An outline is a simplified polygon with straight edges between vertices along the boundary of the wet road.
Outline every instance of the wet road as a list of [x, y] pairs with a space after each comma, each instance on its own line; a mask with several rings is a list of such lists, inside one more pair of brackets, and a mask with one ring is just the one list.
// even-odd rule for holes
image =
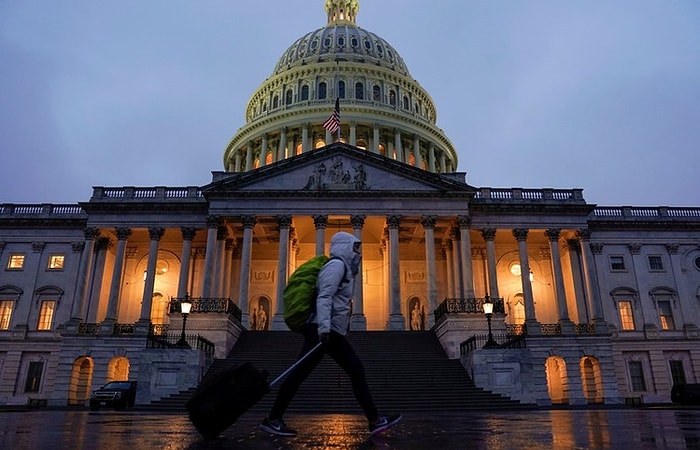
[[184, 415], [163, 414], [135, 411], [120, 412], [106, 411], [99, 412], [48, 410], [17, 412], [0, 412], [0, 449], [281, 449], [513, 449], [700, 449], [700, 409], [641, 409], [624, 409], [545, 410], [473, 413], [441, 415], [406, 415], [401, 423], [379, 437], [369, 437], [364, 417], [352, 415], [291, 415], [286, 419], [289, 425], [300, 430], [296, 438], [279, 438], [258, 430], [259, 417], [245, 415], [216, 441], [203, 441]]

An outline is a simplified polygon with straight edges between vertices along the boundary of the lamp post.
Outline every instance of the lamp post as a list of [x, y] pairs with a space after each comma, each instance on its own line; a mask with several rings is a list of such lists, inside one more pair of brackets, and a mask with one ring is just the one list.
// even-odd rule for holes
[[492, 317], [494, 304], [491, 301], [491, 300], [487, 293], [485, 299], [483, 306], [484, 313], [487, 319], [488, 329], [488, 338], [486, 344], [483, 348], [493, 348], [497, 346], [497, 344], [493, 338], [491, 323], [491, 319]]
[[179, 340], [176, 344], [176, 347], [181, 348], [191, 348], [187, 342], [185, 333], [186, 323], [187, 318], [191, 310], [192, 304], [190, 300], [188, 295], [186, 294], [185, 298], [180, 301], [180, 305], [181, 311], [183, 318], [183, 322], [181, 336]]

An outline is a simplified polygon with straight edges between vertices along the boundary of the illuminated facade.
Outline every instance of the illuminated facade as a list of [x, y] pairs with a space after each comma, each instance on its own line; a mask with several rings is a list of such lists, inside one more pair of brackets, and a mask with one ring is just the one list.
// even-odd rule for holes
[[[72, 205], [0, 205], [0, 405], [44, 401], [51, 405], [84, 404], [90, 389], [109, 380], [128, 378], [140, 380], [137, 402], [143, 403], [197, 384], [207, 352], [153, 348], [165, 331], [177, 334], [183, 325], [177, 302], [186, 297], [194, 300], [186, 331], [214, 345], [215, 357], [225, 357], [243, 329], [284, 330], [280, 297], [289, 274], [302, 262], [326, 250], [332, 233], [341, 230], [353, 233], [363, 240], [363, 262], [356, 288], [351, 326], [355, 330], [430, 330], [437, 333], [449, 357], [460, 358], [477, 385], [534, 404], [620, 403], [627, 399], [669, 403], [672, 383], [700, 381], [700, 208], [603, 207], [586, 203], [581, 189], [540, 189], [472, 187], [458, 170], [457, 152], [436, 123], [436, 108], [429, 96], [411, 77], [402, 58], [385, 40], [355, 25], [359, 2], [326, 0], [327, 25], [298, 39], [281, 57], [272, 74], [252, 96], [246, 111], [246, 124], [236, 132], [224, 152], [223, 167], [205, 187], [95, 187], [90, 201]], [[495, 300], [494, 334], [526, 337], [525, 349], [471, 349], [462, 342], [487, 332], [481, 306], [487, 298]], [[340, 97], [341, 119], [340, 140], [321, 126]]]

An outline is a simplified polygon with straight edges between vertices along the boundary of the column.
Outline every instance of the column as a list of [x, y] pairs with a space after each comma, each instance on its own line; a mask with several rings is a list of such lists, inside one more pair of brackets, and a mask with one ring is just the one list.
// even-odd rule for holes
[[521, 273], [521, 281], [525, 305], [525, 319], [526, 331], [528, 335], [541, 335], [541, 327], [536, 318], [533, 294], [531, 283], [529, 277], [530, 272], [529, 263], [529, 258], [527, 252], [527, 244], [526, 242], [529, 229], [517, 228], [512, 231], [513, 235], [517, 241], [518, 245]]
[[461, 238], [459, 228], [452, 227], [450, 231], [452, 247], [453, 276], [454, 292], [453, 298], [463, 298], [463, 282], [461, 274], [462, 274], [462, 266], [460, 254], [460, 246]]
[[403, 155], [401, 131], [399, 129], [395, 129], [395, 142], [394, 144], [397, 156], [397, 160], [401, 162], [405, 162], [407, 160], [405, 160]]
[[97, 237], [95, 244], [95, 254], [90, 272], [92, 273], [88, 281], [87, 306], [85, 315], [87, 323], [96, 323], [103, 318], [99, 316], [100, 312], [100, 305], [102, 302], [102, 297], [101, 293], [106, 275], [105, 270], [108, 251], [113, 246], [113, 242], [110, 238], [104, 237]]
[[196, 229], [191, 227], [181, 227], [181, 232], [183, 240], [181, 255], [181, 263], [178, 284], [177, 297], [182, 298], [189, 294], [188, 283], [190, 268], [190, 264], [192, 256], [192, 242], [196, 233]]
[[443, 150], [440, 154], [440, 159], [439, 157], [440, 163], [440, 169], [443, 174], [447, 172], [446, 165], [446, 157], [444, 152]]
[[374, 153], [379, 154], [380, 134], [379, 126], [376, 122], [373, 125], [373, 133], [372, 150]]
[[125, 256], [126, 245], [128, 237], [132, 234], [131, 228], [118, 227], [116, 231], [118, 241], [116, 247], [114, 264], [109, 293], [107, 310], [105, 318], [100, 329], [100, 334], [113, 334], [114, 326], [117, 321], [117, 316]]
[[585, 289], [585, 282], [583, 276], [583, 268], [581, 264], [580, 249], [581, 245], [579, 239], [568, 239], [566, 242], [569, 255], [569, 261], [571, 268], [576, 306], [577, 314], [575, 322], [579, 324], [588, 324], [590, 320], [590, 316], [586, 302], [587, 296]]
[[287, 127], [282, 127], [281, 131], [280, 132], [280, 140], [277, 155], [276, 161], [281, 161], [285, 159], [286, 155], [285, 156], [285, 152], [287, 145]]
[[[364, 314], [363, 297], [363, 290], [364, 284], [363, 279], [364, 275], [362, 259], [361, 260], [355, 280], [352, 315], [350, 321], [350, 329], [364, 331], [367, 329], [366, 318]], [[350, 218], [353, 230], [353, 235], [362, 242], [362, 232], [366, 217], [363, 215], [354, 215]]]
[[289, 259], [290, 228], [292, 221], [292, 217], [287, 215], [277, 216], [279, 231], [278, 261], [277, 270], [277, 282], [276, 297], [274, 301], [274, 305], [271, 305], [271, 314], [274, 314], [272, 321], [272, 330], [286, 330], [288, 329], [284, 321], [284, 308], [283, 295], [287, 280], [287, 270]]
[[555, 291], [558, 314], [558, 322], [561, 328], [562, 334], [575, 334], [575, 328], [572, 321], [570, 320], [569, 315], [566, 295], [559, 246], [560, 229], [551, 228], [545, 231], [545, 236], [548, 237], [551, 256], [552, 268], [554, 276]]
[[582, 259], [584, 274], [592, 318], [595, 328], [595, 334], [607, 334], [609, 331], [608, 326], [604, 319], [601, 298], [599, 290], [598, 283], [593, 254], [590, 245], [590, 239], [591, 233], [589, 229], [578, 230], [577, 234], [581, 242]]
[[399, 228], [401, 220], [401, 216], [395, 215], [387, 217], [386, 223], [389, 230], [389, 257], [390, 279], [390, 307], [389, 330], [406, 330], [405, 320], [401, 310], [400, 283], [399, 241]]
[[446, 273], [447, 289], [445, 297], [455, 298], [454, 279], [453, 256], [452, 251], [452, 242], [449, 238], [443, 241], [443, 250], [445, 253], [445, 267]]
[[202, 292], [202, 297], [207, 298], [211, 297], [215, 267], [216, 255], [216, 244], [217, 232], [219, 225], [221, 222], [221, 218], [217, 216], [209, 216], [207, 219], [207, 241], [205, 255], [204, 274]]
[[459, 216], [457, 221], [460, 229], [461, 243], [462, 276], [463, 280], [463, 298], [474, 298], [474, 289], [473, 274], [472, 255], [470, 235], [470, 231], [471, 219], [467, 216]]
[[436, 165], [435, 150], [434, 143], [430, 141], [428, 151], [428, 167], [430, 172], [435, 173], [436, 171]]
[[325, 231], [327, 226], [328, 220], [328, 215], [314, 215], [313, 218], [316, 231], [316, 248], [315, 255], [321, 255], [325, 254]]
[[268, 136], [266, 132], [262, 137], [262, 141], [260, 158], [260, 162], [259, 167], [263, 167], [266, 165], [268, 150]]
[[302, 129], [302, 153], [308, 152], [310, 150], [309, 139], [309, 123], [304, 123]]
[[324, 139], [325, 145], [329, 145], [333, 143], [333, 136], [331, 132], [327, 129], [325, 129], [325, 134]]
[[241, 153], [239, 149], [235, 150], [235, 172], [241, 172], [241, 162], [242, 164], [241, 157]]
[[155, 227], [148, 228], [150, 241], [144, 289], [142, 298], [140, 316], [135, 328], [135, 334], [142, 335], [148, 334], [150, 328], [152, 303], [158, 255], [159, 242], [165, 232], [165, 228]]
[[[678, 303], [681, 314], [681, 319], [678, 323], [683, 323], [683, 328], [687, 339], [698, 335], [698, 316], [693, 313], [693, 309], [690, 304], [680, 301]], [[682, 273], [682, 260], [679, 254], [679, 243], [670, 243], [665, 245], [667, 251], [669, 256], [671, 273], [674, 280], [678, 280]], [[690, 294], [687, 291], [685, 283], [676, 282], [678, 299], [690, 298]]]
[[228, 228], [222, 224], [217, 227], [216, 234], [216, 247], [213, 270], [213, 278], [211, 286], [210, 297], [221, 298], [223, 297], [223, 290], [224, 268], [225, 264], [224, 261], [226, 249], [226, 239], [228, 236]]
[[70, 323], [75, 325], [75, 330], [77, 333], [77, 325], [85, 320], [86, 307], [88, 301], [89, 285], [88, 281], [93, 261], [95, 242], [99, 237], [100, 233], [99, 229], [92, 227], [87, 227], [84, 231], [84, 235], [85, 239], [82, 252], [76, 286], [76, 293], [78, 297], [78, 301], [73, 303], [71, 313], [71, 318]]
[[246, 160], [245, 164], [246, 164], [245, 170], [248, 171], [252, 170], [254, 168], [253, 147], [253, 142], [251, 141], [247, 143], [246, 152]]
[[414, 136], [413, 154], [415, 159], [415, 167], [420, 168], [422, 168], [422, 160], [420, 150], [420, 142], [419, 137], [416, 133]]
[[356, 146], [357, 142], [356, 135], [356, 129], [357, 125], [355, 121], [351, 121], [350, 124], [349, 144], [353, 146]]
[[[425, 237], [425, 241], [427, 281], [427, 285], [428, 313], [426, 319], [426, 325], [429, 330], [434, 324], [434, 314], [431, 313], [436, 310], [438, 305], [437, 279], [434, 229], [437, 222], [437, 216], [423, 216], [421, 222], [424, 229]], [[412, 313], [409, 310], [409, 315]]]
[[246, 329], [249, 325], [249, 312], [248, 301], [252, 251], [253, 229], [257, 222], [256, 216], [242, 216], [241, 220], [243, 227], [243, 237], [241, 253], [241, 268], [239, 292], [239, 307], [242, 313], [241, 325]]
[[235, 240], [231, 238], [226, 238], [224, 246], [224, 256], [221, 285], [221, 297], [227, 299], [231, 299], [232, 266], [233, 264], [233, 255], [235, 247]]
[[495, 238], [497, 230], [493, 228], [483, 229], [480, 231], [486, 244], [487, 262], [488, 268], [489, 292], [491, 297], [496, 298], [500, 298], [497, 275], [497, 263], [495, 247]]

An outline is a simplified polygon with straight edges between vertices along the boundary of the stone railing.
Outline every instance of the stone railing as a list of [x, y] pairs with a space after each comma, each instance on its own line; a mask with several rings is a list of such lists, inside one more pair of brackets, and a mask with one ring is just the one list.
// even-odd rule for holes
[[628, 221], [649, 220], [679, 220], [688, 221], [686, 220], [700, 221], [700, 208], [682, 207], [621, 207], [601, 206], [595, 208], [590, 217], [596, 220], [624, 220]]
[[[78, 334], [87, 335], [95, 335], [100, 334], [101, 327], [101, 323], [80, 323], [78, 326]], [[127, 335], [134, 335], [135, 324], [122, 324], [118, 323], [114, 325], [112, 335], [116, 336]]]
[[483, 297], [485, 298], [448, 298], [443, 301], [434, 312], [436, 323], [442, 318], [448, 314], [464, 313], [475, 314], [483, 314], [483, 305], [488, 298], [494, 305], [493, 312], [496, 313], [504, 313], [504, 305], [503, 298]]
[[194, 186], [186, 187], [94, 187], [91, 202], [112, 201], [166, 201], [184, 200], [188, 201], [197, 200], [204, 200], [201, 188]]
[[474, 197], [475, 202], [525, 202], [529, 203], [536, 202], [569, 202], [585, 203], [583, 196], [583, 189], [553, 189], [549, 188], [537, 189], [513, 188], [498, 188], [482, 187], [477, 190]]
[[49, 218], [84, 218], [88, 216], [83, 209], [78, 205], [66, 204], [2, 204], [0, 207], [0, 217], [14, 217]]

